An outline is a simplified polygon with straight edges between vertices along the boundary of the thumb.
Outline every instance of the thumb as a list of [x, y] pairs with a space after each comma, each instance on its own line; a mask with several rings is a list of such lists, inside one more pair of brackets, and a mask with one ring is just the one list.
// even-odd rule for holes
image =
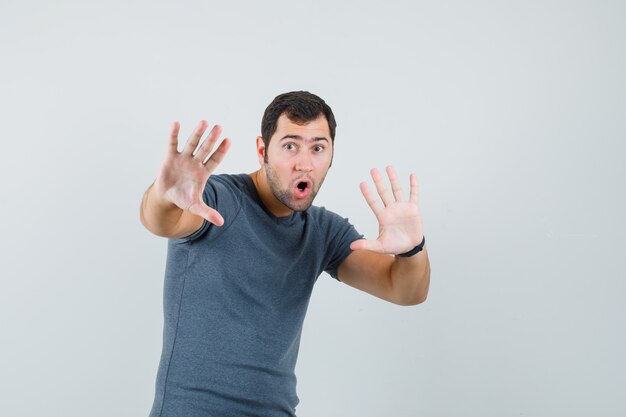
[[203, 202], [195, 205], [189, 208], [189, 211], [205, 219], [209, 222], [217, 226], [221, 226], [224, 224], [224, 220], [218, 211], [210, 207]]
[[385, 253], [381, 244], [381, 243], [376, 240], [371, 240], [361, 239], [355, 241], [350, 244], [350, 248], [353, 250], [368, 250], [381, 253]]

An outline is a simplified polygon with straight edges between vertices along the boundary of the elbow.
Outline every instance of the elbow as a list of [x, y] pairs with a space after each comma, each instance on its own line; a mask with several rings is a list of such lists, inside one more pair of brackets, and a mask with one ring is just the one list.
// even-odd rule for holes
[[391, 278], [392, 286], [392, 290], [395, 294], [395, 298], [394, 303], [403, 306], [413, 306], [421, 304], [425, 302], [428, 295], [430, 283], [430, 266], [428, 262], [425, 263], [416, 270], [418, 271], [413, 270], [406, 274], [399, 277], [395, 277], [399, 284], [393, 285], [397, 282], [394, 282], [393, 269]]
[[160, 237], [167, 237], [165, 234], [161, 233], [159, 229], [154, 227], [148, 220], [146, 217], [144, 209], [143, 202], [140, 208], [139, 218], [141, 223], [144, 227], [147, 230], [153, 234]]
[[424, 294], [414, 300], [414, 303], [410, 304], [413, 305], [418, 305], [424, 303], [427, 299], [427, 293], [424, 293]]
[[148, 229], [148, 227], [144, 216], [143, 209], [143, 204], [140, 208], [139, 213], [139, 219], [142, 225], [147, 229]]
[[402, 305], [407, 306], [413, 306], [421, 304], [425, 302], [428, 296], [430, 284], [430, 274], [428, 274], [426, 280], [417, 288], [405, 295], [402, 299]]
[[428, 279], [419, 287], [398, 296], [396, 303], [402, 306], [413, 306], [421, 304], [425, 302], [428, 296], [429, 290], [429, 274]]
[[424, 290], [426, 291], [416, 293], [409, 296], [399, 297], [396, 301], [395, 299], [395, 304], [402, 306], [413, 306], [421, 304], [425, 302], [428, 294], [428, 290]]
[[146, 229], [152, 233], [158, 235], [153, 229], [150, 224], [146, 218], [144, 211], [143, 202], [140, 208], [139, 218], [141, 223], [144, 227]]

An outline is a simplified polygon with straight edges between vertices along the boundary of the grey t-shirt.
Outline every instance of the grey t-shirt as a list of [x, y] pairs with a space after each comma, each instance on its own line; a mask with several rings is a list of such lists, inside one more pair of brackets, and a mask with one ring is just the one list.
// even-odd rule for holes
[[302, 326], [312, 289], [317, 278], [324, 270], [337, 279], [338, 266], [351, 252], [349, 243], [362, 237], [347, 220], [321, 207], [312, 206], [306, 211], [279, 218], [274, 216], [264, 207], [249, 176], [241, 175], [212, 175], [207, 183], [203, 196], [208, 205], [217, 209], [224, 218], [225, 226], [217, 227], [205, 221], [199, 230], [186, 238], [169, 240], [164, 292], [164, 332], [163, 349], [157, 377], [155, 398], [150, 417], [294, 416], [297, 403], [295, 368]]

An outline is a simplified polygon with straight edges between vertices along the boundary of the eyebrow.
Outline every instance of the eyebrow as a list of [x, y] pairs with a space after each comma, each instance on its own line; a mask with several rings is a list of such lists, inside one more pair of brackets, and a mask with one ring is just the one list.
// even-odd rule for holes
[[315, 137], [309, 138], [305, 140], [302, 136], [298, 135], [285, 135], [279, 140], [282, 141], [286, 139], [289, 139], [301, 141], [312, 142], [324, 141], [329, 142], [328, 138], [324, 137]]

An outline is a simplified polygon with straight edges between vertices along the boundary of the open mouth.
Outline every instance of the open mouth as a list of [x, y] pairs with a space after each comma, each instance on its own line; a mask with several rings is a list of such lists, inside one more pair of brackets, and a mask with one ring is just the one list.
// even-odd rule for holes
[[307, 180], [303, 180], [296, 183], [295, 190], [294, 190], [297, 197], [302, 198], [306, 197], [309, 193], [311, 188], [311, 182]]

